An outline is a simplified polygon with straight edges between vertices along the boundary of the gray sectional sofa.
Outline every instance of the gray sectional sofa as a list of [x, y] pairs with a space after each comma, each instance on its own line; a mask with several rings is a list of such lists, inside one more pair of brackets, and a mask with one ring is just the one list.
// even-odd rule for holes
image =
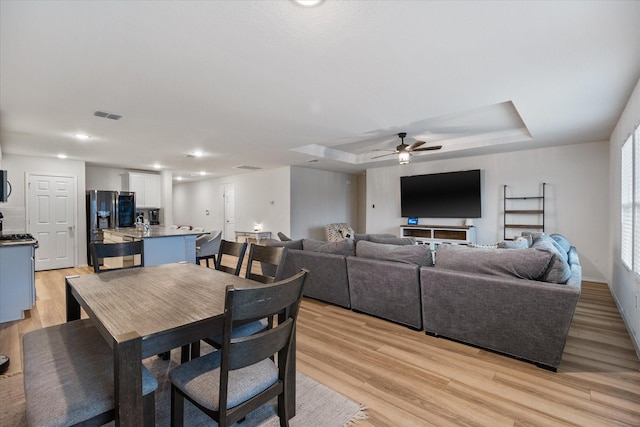
[[284, 242], [269, 240], [266, 245], [289, 247], [284, 269], [284, 275], [293, 274], [303, 268], [311, 270], [305, 285], [305, 296], [389, 320], [435, 336], [444, 337], [528, 361], [554, 371], [559, 365], [568, 332], [581, 290], [581, 270], [576, 250], [563, 236], [538, 234], [513, 242], [504, 242], [496, 248], [440, 245], [435, 253], [435, 266], [428, 246], [413, 244], [413, 240], [386, 235], [356, 235], [355, 239], [336, 242], [324, 242], [308, 239]]

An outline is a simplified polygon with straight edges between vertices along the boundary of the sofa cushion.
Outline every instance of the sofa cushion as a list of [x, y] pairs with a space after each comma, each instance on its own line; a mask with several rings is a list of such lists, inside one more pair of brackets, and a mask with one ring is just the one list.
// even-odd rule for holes
[[402, 245], [378, 243], [366, 241], [359, 241], [356, 246], [356, 256], [359, 257], [398, 262], [423, 266], [433, 266], [432, 253], [428, 245]]
[[410, 237], [392, 237], [381, 235], [369, 235], [368, 241], [376, 243], [396, 245], [415, 245], [417, 239]]
[[548, 251], [552, 255], [552, 259], [548, 268], [541, 280], [552, 283], [566, 283], [571, 275], [571, 269], [568, 260], [568, 253], [564, 251], [561, 245], [553, 239], [545, 234], [533, 240], [532, 248]]
[[351, 256], [355, 254], [355, 242], [351, 239], [346, 239], [332, 242], [328, 242], [311, 239], [303, 239], [302, 244], [304, 250], [348, 256]]
[[435, 267], [472, 273], [477, 273], [509, 277], [514, 277], [531, 280], [539, 280], [546, 272], [553, 256], [549, 251], [529, 248], [523, 249], [512, 249], [470, 248], [460, 245], [441, 245], [437, 248]]
[[372, 236], [379, 237], [396, 238], [397, 236], [393, 234], [386, 233], [383, 233], [379, 234], [355, 234], [353, 239], [357, 242], [356, 243], [360, 240], [364, 240], [369, 241]]
[[265, 246], [278, 247], [286, 247], [290, 249], [302, 250], [303, 246], [302, 239], [296, 240], [281, 241], [273, 239], [266, 239]]

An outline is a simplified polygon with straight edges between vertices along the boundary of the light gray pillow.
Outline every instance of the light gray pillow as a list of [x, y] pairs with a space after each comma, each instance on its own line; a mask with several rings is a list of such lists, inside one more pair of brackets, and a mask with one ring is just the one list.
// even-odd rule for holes
[[267, 239], [264, 246], [277, 247], [286, 247], [290, 249], [302, 250], [303, 248], [302, 239], [296, 240], [281, 241], [273, 239]]
[[554, 241], [560, 245], [563, 250], [567, 253], [571, 250], [571, 245], [567, 238], [562, 235], [555, 233], [550, 235], [550, 236]]
[[362, 240], [357, 243], [356, 248], [356, 256], [365, 258], [369, 258], [388, 261], [392, 261], [423, 266], [433, 266], [432, 253], [428, 245], [402, 245], [378, 243]]
[[546, 274], [540, 279], [552, 283], [566, 283], [571, 275], [571, 269], [568, 260], [568, 255], [556, 241], [548, 236], [546, 235], [534, 240], [532, 248], [535, 248], [547, 251], [552, 255], [552, 259]]
[[498, 242], [497, 247], [505, 249], [523, 249], [529, 247], [529, 243], [527, 238], [521, 236], [517, 237], [510, 241], [504, 241]]
[[309, 251], [327, 253], [347, 256], [351, 256], [355, 254], [355, 244], [353, 239], [345, 239], [338, 241], [328, 242], [311, 239], [303, 239], [302, 243], [303, 249]]
[[437, 248], [435, 267], [472, 273], [476, 273], [519, 278], [531, 280], [539, 280], [546, 272], [552, 256], [548, 251], [527, 248], [523, 249], [511, 249], [471, 248], [461, 245], [441, 245]]

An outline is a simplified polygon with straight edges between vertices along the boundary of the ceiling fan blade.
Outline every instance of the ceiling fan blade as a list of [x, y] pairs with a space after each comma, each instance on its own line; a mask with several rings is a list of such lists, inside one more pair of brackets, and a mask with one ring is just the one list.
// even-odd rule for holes
[[396, 155], [397, 153], [395, 152], [391, 152], [393, 153], [389, 153], [373, 157], [370, 159], [375, 159], [388, 156], [392, 155]]
[[442, 148], [442, 146], [440, 145], [438, 146], [434, 146], [419, 148], [410, 151], [413, 151], [411, 152], [424, 151], [429, 151], [438, 150]]
[[407, 151], [411, 151], [414, 150], [424, 144], [426, 143], [423, 141], [415, 141], [407, 147]]
[[372, 152], [381, 151], [391, 152], [393, 153], [397, 151], [390, 149], [375, 149], [373, 150], [372, 151]]

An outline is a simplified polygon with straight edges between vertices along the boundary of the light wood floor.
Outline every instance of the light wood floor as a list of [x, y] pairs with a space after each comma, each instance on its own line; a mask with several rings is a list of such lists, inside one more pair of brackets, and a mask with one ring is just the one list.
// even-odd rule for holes
[[[444, 339], [436, 338], [375, 318], [308, 299], [303, 302], [298, 325], [298, 370], [367, 407], [368, 420], [358, 422], [357, 426], [447, 426], [472, 425], [495, 426], [552, 426], [565, 425], [596, 426], [605, 425], [640, 426], [640, 364], [627, 332], [606, 285], [585, 282], [558, 374], [549, 372], [526, 363]], [[64, 276], [88, 273], [90, 269], [78, 268], [36, 273], [37, 304], [24, 321], [0, 324], [0, 351], [11, 356], [10, 374], [21, 371], [20, 336], [28, 331], [64, 321]]]

